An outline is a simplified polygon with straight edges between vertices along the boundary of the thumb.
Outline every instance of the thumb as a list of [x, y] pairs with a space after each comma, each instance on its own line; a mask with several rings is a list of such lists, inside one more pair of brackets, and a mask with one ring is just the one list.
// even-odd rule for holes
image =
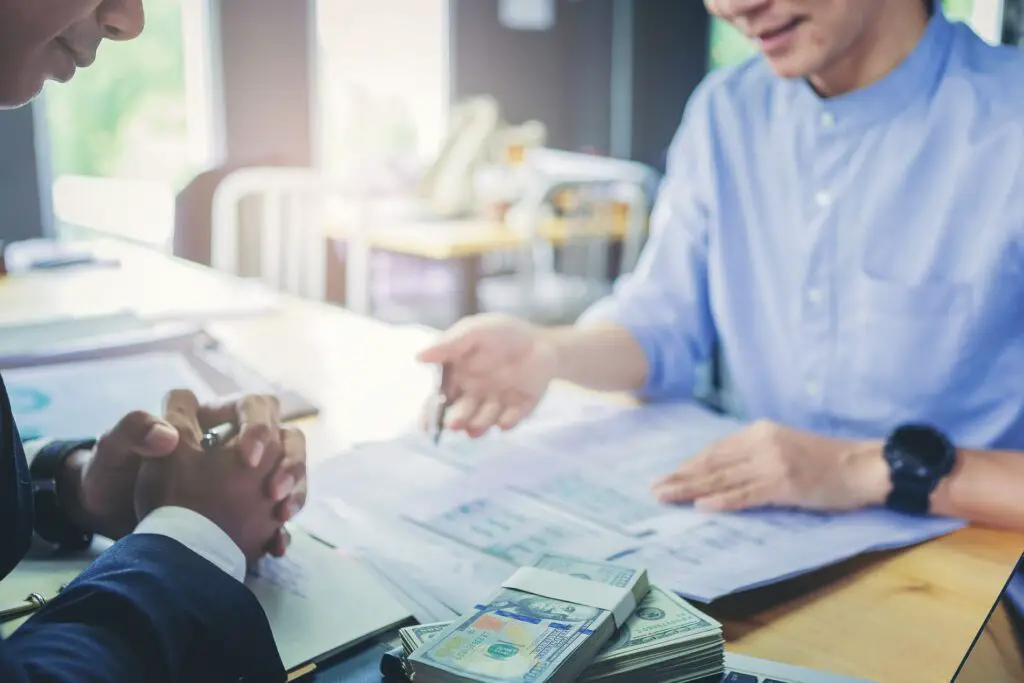
[[158, 457], [168, 455], [178, 446], [179, 434], [174, 427], [150, 414], [142, 411], [135, 411], [122, 418], [117, 425], [100, 439], [97, 449], [120, 455], [136, 454], [145, 457]]
[[424, 363], [436, 364], [451, 363], [466, 355], [472, 350], [474, 343], [474, 335], [463, 332], [441, 340], [434, 344], [420, 351], [416, 356], [417, 361]]

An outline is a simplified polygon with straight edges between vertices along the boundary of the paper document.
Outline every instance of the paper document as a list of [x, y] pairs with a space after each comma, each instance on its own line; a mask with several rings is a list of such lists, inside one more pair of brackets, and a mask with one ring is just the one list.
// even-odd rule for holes
[[333, 458], [317, 466], [309, 477], [309, 498], [321, 497], [342, 500], [347, 504], [359, 509], [393, 514], [408, 500], [416, 498], [421, 492], [441, 487], [457, 480], [461, 473], [458, 469], [425, 455], [418, 449], [419, 435], [413, 435], [391, 442], [374, 442], [356, 445], [340, 457]]
[[52, 365], [9, 369], [3, 373], [15, 418], [23, 440], [44, 436], [59, 438], [91, 438], [112, 427], [125, 415], [135, 410], [144, 410], [160, 416], [164, 394], [173, 389], [187, 389], [193, 391], [201, 402], [215, 399], [215, 393], [181, 354], [172, 352], [154, 352], [129, 357], [61, 363]]
[[[248, 574], [246, 581], [266, 613], [280, 656], [287, 670], [291, 670], [330, 653], [338, 652], [410, 621], [411, 613], [389, 594], [386, 588], [362, 562], [330, 548], [297, 529], [292, 530], [292, 540], [285, 557], [278, 559], [266, 557]], [[110, 545], [110, 541], [98, 538], [87, 552], [71, 558], [26, 558], [0, 585], [0, 607], [16, 604], [32, 591], [51, 598], [62, 585], [69, 583], [96, 557]], [[0, 634], [5, 638], [25, 621], [3, 624]]]
[[67, 317], [21, 324], [5, 325], [0, 323], [0, 362], [5, 358], [31, 353], [36, 354], [52, 348], [60, 348], [72, 343], [81, 343], [125, 333], [135, 333], [151, 329], [152, 325], [129, 313], [76, 317]]
[[319, 498], [309, 501], [295, 522], [318, 538], [337, 547], [361, 555], [380, 572], [402, 588], [407, 597], [425, 612], [446, 608], [453, 615], [464, 613], [491, 592], [515, 571], [515, 566], [444, 537], [426, 533], [420, 528], [404, 520], [365, 513], [340, 500]]
[[[632, 409], [611, 409], [595, 418], [577, 410], [574, 419], [472, 441], [443, 440], [438, 448], [416, 434], [364, 448], [362, 462], [343, 463], [360, 449], [329, 462], [322, 471], [335, 473], [318, 481], [314, 494], [342, 499], [366, 511], [404, 517], [417, 525], [410, 532], [424, 543], [455, 542], [466, 551], [514, 565], [527, 565], [541, 552], [563, 553], [585, 558], [646, 567], [654, 580], [693, 600], [707, 602], [731, 593], [772, 583], [869, 551], [907, 546], [957, 530], [964, 522], [954, 519], [909, 517], [878, 508], [836, 515], [776, 509], [730, 514], [701, 513], [689, 506], [663, 506], [652, 497], [650, 484], [707, 446], [745, 426], [691, 404], [664, 404]], [[440, 573], [425, 590], [450, 596], [460, 591], [459, 580], [444, 581]], [[402, 555], [401, 543], [389, 548], [383, 538], [371, 552], [394, 559]]]
[[495, 488], [481, 495], [480, 489], [464, 488], [465, 481], [454, 486], [425, 495], [403, 507], [403, 514], [425, 528], [517, 566], [531, 565], [539, 556], [548, 553], [561, 553], [587, 559], [601, 560], [631, 545], [627, 538], [547, 507], [511, 491]]
[[332, 652], [353, 646], [409, 620], [411, 613], [391, 596], [362, 563], [324, 545], [297, 530], [284, 558], [264, 558], [248, 576], [245, 582], [256, 596], [266, 613], [285, 668], [290, 670]]
[[573, 515], [618, 532], [636, 536], [644, 535], [653, 530], [650, 523], [668, 511], [653, 498], [649, 489], [654, 481], [703, 449], [739, 428], [737, 423], [688, 404], [671, 406], [661, 405], [607, 413], [598, 419], [580, 420], [569, 424], [517, 436], [504, 443], [486, 458], [486, 465], [471, 478], [470, 488], [477, 490], [499, 483]]
[[407, 442], [425, 455], [444, 461], [466, 470], [472, 470], [493, 459], [497, 459], [506, 454], [519, 455], [528, 447], [530, 438], [567, 424], [595, 420], [630, 408], [612, 402], [604, 395], [561, 386], [554, 386], [549, 390], [531, 415], [514, 429], [507, 432], [494, 428], [484, 436], [474, 439], [461, 432], [445, 432], [437, 445], [427, 437]]
[[953, 531], [964, 524], [959, 520], [912, 517], [878, 509], [836, 514], [771, 509], [731, 514], [702, 513], [689, 506], [663, 506], [650, 493], [651, 483], [712, 443], [743, 427], [741, 423], [688, 404], [651, 406], [588, 422], [579, 422], [532, 437], [520, 455], [509, 452], [490, 460], [459, 484], [466, 491], [490, 490], [496, 482], [553, 509], [627, 537], [620, 552], [604, 558], [648, 567], [653, 579], [694, 600], [709, 601], [730, 593], [778, 581], [869, 551], [906, 546]]
[[655, 580], [665, 581], [676, 592], [691, 599], [706, 602], [731, 593], [775, 583], [867, 552], [904, 547], [948, 533], [964, 526], [962, 521], [943, 518], [915, 518], [879, 509], [836, 514], [820, 514], [798, 511], [769, 510], [729, 514], [702, 513], [686, 506], [674, 510], [657, 520], [661, 530], [644, 539], [637, 549], [615, 557], [617, 562], [647, 567]]

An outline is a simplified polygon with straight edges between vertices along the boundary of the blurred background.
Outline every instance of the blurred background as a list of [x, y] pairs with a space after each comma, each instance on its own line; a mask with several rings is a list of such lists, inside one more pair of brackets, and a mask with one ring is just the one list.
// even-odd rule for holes
[[[65, 86], [48, 85], [43, 98], [30, 108], [0, 113], [0, 239], [127, 240], [393, 321], [441, 325], [478, 310], [508, 310], [546, 322], [570, 321], [635, 262], [667, 148], [690, 93], [707, 72], [741, 62], [754, 53], [746, 38], [707, 15], [700, 1], [629, 0], [146, 0], [147, 30], [137, 42], [103, 47], [98, 64]], [[971, 24], [990, 42], [1020, 42], [1022, 19], [1019, 0], [944, 0], [948, 15]]]

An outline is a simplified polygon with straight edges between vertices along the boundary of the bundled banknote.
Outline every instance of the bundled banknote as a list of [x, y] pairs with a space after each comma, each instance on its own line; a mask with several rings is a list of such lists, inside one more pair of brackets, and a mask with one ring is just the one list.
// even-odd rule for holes
[[[543, 571], [526, 574], [532, 581], [530, 591], [504, 586], [487, 602], [479, 605], [471, 612], [437, 629], [430, 639], [422, 638], [417, 646], [408, 649], [407, 662], [409, 677], [416, 683], [446, 683], [477, 682], [500, 683], [567, 683], [575, 680], [616, 633], [616, 618], [625, 621], [629, 612], [619, 615], [617, 607], [601, 608], [579, 599], [572, 601], [550, 597], [566, 590], [553, 588], [567, 582], [586, 593], [588, 586], [595, 595], [622, 595], [634, 607], [648, 595], [649, 585], [645, 570], [546, 554], [533, 563], [534, 569]], [[521, 585], [515, 579], [524, 572], [518, 572], [506, 585]], [[550, 580], [551, 589], [542, 585], [546, 577]]]
[[[666, 589], [655, 585], [615, 636], [583, 670], [578, 679], [583, 683], [686, 683], [705, 680], [717, 680], [723, 671], [724, 643], [721, 625]], [[408, 656], [433, 641], [448, 627], [448, 623], [411, 626], [400, 630], [404, 654]]]

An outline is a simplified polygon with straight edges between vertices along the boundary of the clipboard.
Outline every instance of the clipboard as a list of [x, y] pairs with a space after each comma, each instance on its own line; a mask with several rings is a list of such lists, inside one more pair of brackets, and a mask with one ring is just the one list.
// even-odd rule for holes
[[234, 356], [214, 337], [201, 326], [173, 324], [74, 340], [49, 346], [45, 350], [0, 356], [0, 370], [53, 366], [65, 363], [120, 358], [140, 355], [151, 352], [172, 352], [180, 354], [219, 397], [249, 394], [273, 394], [279, 398], [282, 421], [293, 421], [317, 415], [320, 409], [302, 394], [272, 381]]

